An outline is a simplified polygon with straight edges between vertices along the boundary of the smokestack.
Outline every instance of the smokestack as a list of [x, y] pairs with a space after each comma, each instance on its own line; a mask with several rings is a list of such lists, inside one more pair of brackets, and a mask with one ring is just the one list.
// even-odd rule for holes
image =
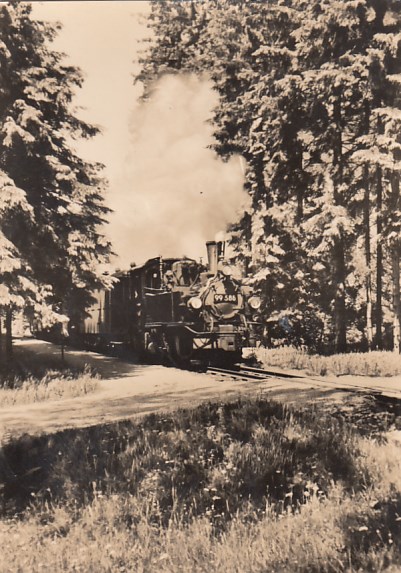
[[219, 261], [224, 259], [225, 257], [225, 241], [218, 241], [217, 244], [217, 253], [218, 259]]
[[208, 241], [206, 244], [207, 250], [208, 262], [209, 272], [215, 275], [217, 274], [218, 258], [217, 249], [217, 245], [216, 241]]

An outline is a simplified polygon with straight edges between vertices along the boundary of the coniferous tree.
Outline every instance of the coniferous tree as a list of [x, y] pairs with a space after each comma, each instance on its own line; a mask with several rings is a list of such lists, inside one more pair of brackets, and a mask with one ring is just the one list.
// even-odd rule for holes
[[[12, 221], [3, 223], [2, 231], [10, 246], [11, 259], [25, 261], [24, 266], [43, 296], [24, 297], [24, 306], [27, 311], [40, 316], [44, 321], [56, 319], [51, 309], [47, 315], [37, 304], [45, 302], [59, 315], [81, 314], [91, 299], [91, 290], [104, 283], [102, 264], [106, 263], [110, 252], [110, 244], [104, 239], [102, 227], [107, 210], [103, 203], [104, 182], [101, 177], [101, 165], [85, 162], [74, 151], [70, 141], [82, 137], [93, 137], [99, 130], [78, 119], [73, 113], [72, 100], [76, 89], [82, 85], [82, 75], [77, 68], [63, 64], [63, 55], [51, 49], [51, 43], [59, 26], [33, 20], [30, 15], [30, 5], [14, 4], [0, 6], [0, 29], [1, 33], [0, 56], [1, 83], [0, 102], [0, 168], [7, 176], [24, 201], [18, 210], [14, 209]], [[16, 262], [10, 276], [12, 281], [19, 266]], [[7, 189], [3, 184], [2, 193]]]
[[13, 313], [28, 307], [42, 317], [43, 321], [49, 323], [59, 318], [46, 303], [51, 291], [50, 287], [37, 281], [28, 262], [16, 246], [7, 237], [12, 234], [13, 227], [24, 220], [28, 229], [32, 225], [33, 211], [26, 199], [26, 193], [15, 186], [11, 180], [4, 172], [0, 171], [0, 276], [1, 280], [0, 289], [0, 318], [4, 317], [6, 340], [6, 360], [10, 360], [12, 356], [12, 321]]

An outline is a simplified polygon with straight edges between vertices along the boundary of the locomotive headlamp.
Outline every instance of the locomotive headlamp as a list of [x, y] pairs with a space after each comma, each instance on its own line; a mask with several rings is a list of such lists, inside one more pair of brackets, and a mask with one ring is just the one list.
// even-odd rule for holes
[[202, 306], [202, 300], [198, 297], [193, 297], [189, 299], [188, 304], [191, 307], [196, 310], [199, 310]]
[[252, 296], [248, 301], [249, 305], [253, 310], [257, 310], [260, 308], [261, 304], [261, 300], [260, 298], [256, 296]]
[[233, 272], [233, 270], [231, 266], [224, 264], [219, 268], [224, 276], [228, 277], [232, 276]]

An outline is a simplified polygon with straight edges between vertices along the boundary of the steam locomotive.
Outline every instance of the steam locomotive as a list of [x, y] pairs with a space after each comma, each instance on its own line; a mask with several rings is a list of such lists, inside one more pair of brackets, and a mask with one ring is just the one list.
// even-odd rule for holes
[[131, 350], [140, 358], [147, 356], [167, 357], [172, 364], [183, 365], [194, 359], [221, 361], [240, 359], [243, 348], [255, 346], [258, 336], [258, 312], [261, 301], [243, 281], [233, 277], [233, 270], [224, 258], [225, 243], [212, 241], [207, 242], [208, 266], [189, 258], [152, 258], [141, 266], [134, 266], [129, 271], [115, 273], [116, 281], [112, 289], [98, 293], [96, 303], [89, 311], [89, 317], [83, 323], [81, 330], [87, 348], [100, 351], [115, 350]]

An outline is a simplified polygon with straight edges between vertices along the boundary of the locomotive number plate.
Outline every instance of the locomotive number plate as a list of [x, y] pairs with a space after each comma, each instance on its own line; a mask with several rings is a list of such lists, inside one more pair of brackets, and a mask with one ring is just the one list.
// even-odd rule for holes
[[226, 293], [222, 294], [215, 294], [214, 297], [214, 303], [228, 303], [237, 304], [238, 302], [238, 298], [236, 294], [229, 294]]

